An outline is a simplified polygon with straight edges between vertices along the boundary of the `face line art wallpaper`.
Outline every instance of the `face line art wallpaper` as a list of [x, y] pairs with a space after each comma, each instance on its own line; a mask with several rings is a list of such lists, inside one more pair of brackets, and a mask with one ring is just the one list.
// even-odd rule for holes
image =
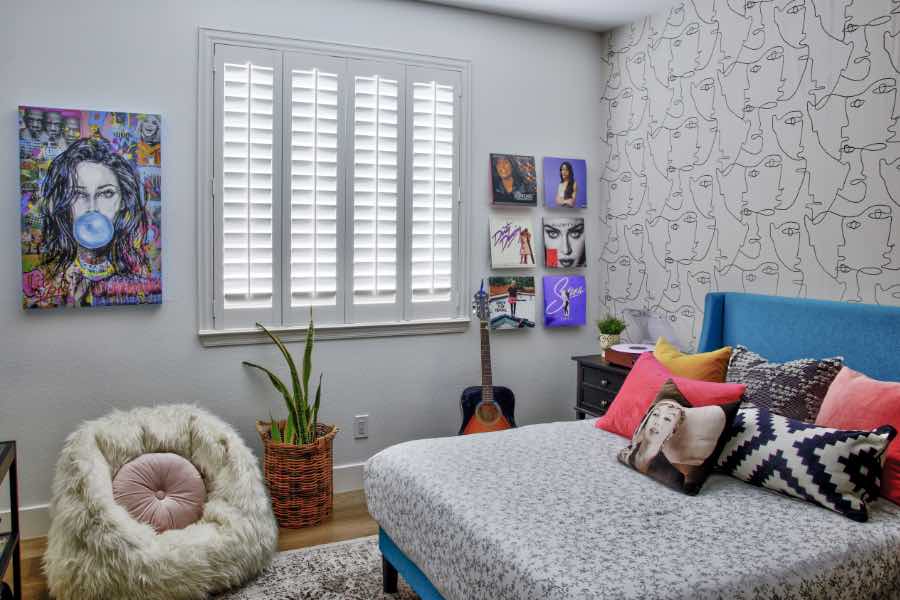
[[62, 109], [23, 105], [19, 109], [20, 202], [23, 308], [87, 307], [162, 303], [161, 249], [161, 118], [154, 114]]
[[707, 291], [735, 291], [843, 301], [900, 305], [900, 144], [897, 84], [900, 79], [900, 7], [898, 0], [682, 0], [666, 11], [610, 32], [605, 38], [607, 75], [602, 107], [607, 134], [599, 179], [601, 303], [610, 313], [629, 308], [645, 309], [668, 320], [690, 348], [696, 347]]

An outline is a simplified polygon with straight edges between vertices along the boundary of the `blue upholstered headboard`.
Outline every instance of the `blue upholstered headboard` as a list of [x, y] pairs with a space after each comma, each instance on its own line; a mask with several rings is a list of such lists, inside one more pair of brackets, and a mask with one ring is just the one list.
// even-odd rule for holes
[[704, 321], [698, 351], [704, 352], [728, 345], [743, 345], [772, 361], [781, 362], [804, 357], [819, 358], [843, 356], [847, 366], [877, 379], [900, 381], [900, 307], [791, 298], [730, 292], [717, 293], [706, 295]]

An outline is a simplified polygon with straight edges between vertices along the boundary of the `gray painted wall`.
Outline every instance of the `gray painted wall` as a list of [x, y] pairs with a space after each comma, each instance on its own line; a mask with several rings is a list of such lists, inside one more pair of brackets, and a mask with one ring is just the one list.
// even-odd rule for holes
[[[65, 437], [81, 421], [117, 408], [168, 402], [196, 402], [234, 424], [258, 451], [254, 420], [281, 409], [271, 387], [239, 364], [243, 358], [278, 365], [280, 360], [269, 346], [202, 349], [196, 337], [195, 159], [197, 28], [202, 26], [420, 52], [472, 60], [473, 66], [472, 157], [474, 184], [471, 259], [472, 288], [479, 277], [488, 275], [489, 152], [534, 154], [545, 155], [586, 157], [590, 169], [599, 167], [602, 125], [598, 112], [602, 83], [598, 60], [602, 46], [599, 35], [415, 2], [354, 0], [162, 1], [149, 4], [103, 0], [91, 4], [38, 0], [5, 4], [0, 29], [0, 139], [8, 151], [0, 154], [0, 187], [8, 201], [0, 225], [5, 250], [0, 257], [0, 295], [0, 439], [17, 438], [21, 445], [22, 501], [26, 507], [47, 503], [54, 462]], [[16, 106], [21, 103], [162, 113], [164, 126], [163, 220], [165, 303], [160, 307], [24, 313], [21, 309], [17, 211]], [[459, 425], [458, 397], [462, 387], [479, 381], [477, 326], [465, 334], [319, 343], [313, 368], [326, 372], [323, 419], [344, 429], [335, 442], [336, 464], [362, 462], [383, 447], [409, 439], [454, 434]], [[495, 383], [511, 386], [518, 396], [518, 418], [521, 424], [571, 418], [575, 392], [572, 355], [596, 351], [594, 329], [547, 330], [540, 326], [531, 331], [498, 333], [493, 340]], [[350, 432], [354, 414], [370, 413], [370, 439], [355, 442]], [[598, 201], [591, 183], [587, 218], [596, 224]], [[539, 207], [530, 211], [536, 223], [544, 211]], [[598, 283], [587, 271], [589, 290]]]
[[600, 258], [601, 300], [612, 309], [643, 307], [671, 320], [683, 346], [693, 347], [700, 333], [704, 295], [712, 289], [900, 305], [900, 140], [897, 83], [900, 78], [900, 3], [896, 0], [684, 0], [670, 10], [619, 29], [606, 37], [606, 80], [602, 111], [606, 160], [600, 186], [604, 246]]

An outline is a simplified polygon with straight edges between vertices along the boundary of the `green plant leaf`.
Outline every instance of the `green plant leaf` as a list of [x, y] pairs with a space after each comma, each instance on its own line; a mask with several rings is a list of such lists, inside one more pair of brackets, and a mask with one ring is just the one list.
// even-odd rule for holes
[[290, 372], [293, 391], [292, 397], [294, 406], [292, 413], [300, 410], [301, 401], [305, 402], [305, 396], [300, 396], [301, 390], [297, 368], [290, 352], [281, 340], [260, 323], [256, 323], [272, 340], [279, 349], [288, 365]]
[[282, 443], [282, 438], [280, 430], [276, 421], [270, 411], [270, 436], [272, 441], [276, 443]]
[[311, 425], [311, 436], [313, 441], [316, 439], [319, 407], [320, 407], [321, 395], [322, 381], [323, 375], [320, 373], [319, 383], [317, 388], [312, 412]]
[[257, 364], [246, 361], [242, 361], [244, 365], [257, 369], [267, 374], [274, 387], [282, 394], [288, 410], [289, 418], [293, 418], [294, 413], [294, 409], [290, 394], [282, 381], [270, 370]]
[[293, 418], [289, 417], [286, 421], [284, 436], [284, 443], [291, 444], [295, 444], [295, 428]]
[[311, 360], [314, 342], [314, 327], [312, 311], [312, 307], [310, 307], [310, 314], [309, 323], [307, 328], [302, 368], [303, 370], [303, 389], [304, 399], [307, 404], [309, 403], [309, 380], [311, 372]]

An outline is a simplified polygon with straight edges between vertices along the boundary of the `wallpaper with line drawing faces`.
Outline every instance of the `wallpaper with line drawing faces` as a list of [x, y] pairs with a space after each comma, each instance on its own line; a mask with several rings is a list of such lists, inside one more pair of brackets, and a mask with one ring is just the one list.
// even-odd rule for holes
[[700, 332], [704, 295], [711, 290], [738, 291], [849, 301], [900, 305], [900, 109], [897, 86], [900, 75], [900, 0], [683, 0], [668, 11], [612, 31], [606, 38], [608, 76], [601, 109], [607, 126], [605, 167], [600, 180], [601, 222], [601, 302], [610, 311], [642, 306], [670, 320], [681, 338], [695, 347]]

